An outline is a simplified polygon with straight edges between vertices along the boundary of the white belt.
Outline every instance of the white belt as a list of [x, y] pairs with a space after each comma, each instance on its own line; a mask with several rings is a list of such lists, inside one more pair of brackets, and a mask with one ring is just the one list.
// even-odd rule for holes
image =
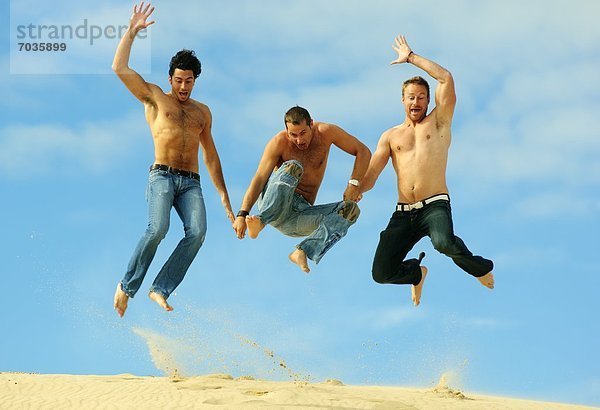
[[399, 211], [410, 211], [414, 209], [419, 209], [430, 203], [441, 200], [450, 201], [449, 195], [445, 194], [440, 194], [435, 196], [428, 198], [422, 201], [420, 201], [410, 204], [404, 204], [398, 203], [396, 210]]

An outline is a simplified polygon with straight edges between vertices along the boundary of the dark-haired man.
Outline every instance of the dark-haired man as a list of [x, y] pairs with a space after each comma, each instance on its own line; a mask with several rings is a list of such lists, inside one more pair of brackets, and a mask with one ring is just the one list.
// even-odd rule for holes
[[415, 306], [419, 305], [427, 268], [420, 265], [421, 258], [404, 260], [407, 254], [422, 237], [429, 236], [435, 249], [451, 258], [462, 269], [479, 280], [482, 284], [490, 289], [494, 288], [493, 265], [492, 261], [473, 255], [460, 238], [454, 235], [449, 197], [445, 174], [451, 137], [451, 125], [456, 99], [453, 77], [450, 72], [434, 62], [413, 52], [403, 36], [398, 36], [393, 47], [399, 56], [392, 64], [410, 63], [430, 74], [438, 83], [435, 93], [435, 108], [427, 115], [427, 108], [430, 100], [429, 85], [423, 77], [414, 77], [403, 83], [402, 98], [406, 117], [404, 122], [384, 132], [379, 141], [361, 187], [361, 193], [370, 190], [391, 157], [397, 178], [398, 203], [387, 227], [381, 234], [379, 243], [374, 257], [372, 274], [375, 281], [384, 284], [412, 284], [412, 299]]
[[150, 169], [148, 185], [146, 190], [149, 209], [149, 223], [131, 258], [126, 273], [118, 285], [114, 298], [114, 306], [120, 317], [124, 315], [129, 298], [134, 296], [139, 289], [159, 244], [168, 231], [171, 207], [175, 208], [183, 223], [185, 235], [158, 274], [149, 292], [149, 297], [167, 311], [174, 309], [166, 302], [169, 296], [181, 282], [204, 240], [206, 231], [206, 215], [200, 180], [198, 154], [201, 145], [205, 164], [214, 185], [219, 193], [228, 218], [233, 221], [233, 215], [220, 161], [211, 133], [212, 117], [208, 106], [189, 98], [202, 66], [192, 50], [181, 50], [171, 60], [169, 71], [170, 90], [165, 94], [158, 86], [147, 82], [137, 73], [128, 66], [132, 43], [137, 33], [155, 22], [147, 20], [155, 8], [143, 2], [134, 6], [128, 29], [120, 41], [113, 62], [113, 70], [134, 96], [144, 104], [146, 119], [149, 125], [154, 144], [155, 159]]
[[[296, 106], [287, 111], [284, 118], [285, 129], [276, 134], [267, 144], [257, 170], [246, 192], [233, 226], [239, 239], [243, 239], [247, 228], [250, 238], [256, 238], [262, 229], [269, 224], [288, 236], [297, 237], [307, 236], [289, 256], [290, 260], [297, 265], [305, 272], [309, 272], [308, 259], [318, 263], [323, 256], [347, 231], [356, 221], [360, 212], [356, 202], [358, 198], [360, 182], [367, 168], [371, 154], [368, 148], [356, 138], [335, 125], [321, 122], [314, 122], [306, 109]], [[342, 201], [321, 205], [314, 205], [325, 171], [331, 145], [334, 145], [349, 154], [355, 156], [354, 166], [342, 196]], [[258, 200], [258, 211], [257, 215], [250, 215], [250, 211]]]

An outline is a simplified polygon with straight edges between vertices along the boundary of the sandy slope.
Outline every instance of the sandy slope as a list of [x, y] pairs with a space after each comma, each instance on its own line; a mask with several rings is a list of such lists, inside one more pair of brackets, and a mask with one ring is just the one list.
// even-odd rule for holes
[[115, 376], [30, 374], [20, 373], [0, 373], [0, 409], [85, 409], [106, 408], [151, 409], [191, 409], [196, 408], [255, 409], [267, 408], [276, 409], [486, 409], [584, 409], [589, 407], [486, 396], [458, 392], [445, 387], [427, 390], [392, 387], [366, 386], [345, 386], [340, 381], [331, 380], [321, 383], [285, 382], [259, 381], [248, 378], [233, 379], [230, 375], [213, 375], [185, 378], [151, 377], [141, 377], [125, 374]]

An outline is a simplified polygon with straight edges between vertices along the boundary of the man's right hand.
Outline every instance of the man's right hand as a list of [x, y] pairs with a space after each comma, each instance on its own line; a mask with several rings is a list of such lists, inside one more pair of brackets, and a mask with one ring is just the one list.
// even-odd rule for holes
[[145, 22], [150, 16], [153, 12], [155, 8], [149, 3], [144, 7], [144, 0], [138, 5], [134, 5], [133, 9], [133, 13], [130, 20], [129, 27], [131, 31], [136, 34], [141, 30], [146, 28], [155, 23], [155, 21]]
[[236, 217], [232, 225], [233, 228], [236, 233], [238, 239], [243, 239], [245, 236], [247, 227], [246, 224], [246, 218], [242, 216], [237, 216], [239, 217]]
[[343, 199], [353, 201], [358, 203], [360, 195], [360, 191], [359, 187], [349, 184], [348, 185], [343, 195]]

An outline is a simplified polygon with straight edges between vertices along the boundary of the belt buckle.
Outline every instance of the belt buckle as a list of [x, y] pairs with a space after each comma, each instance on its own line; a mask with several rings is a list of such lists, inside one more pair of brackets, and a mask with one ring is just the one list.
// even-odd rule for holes
[[419, 201], [419, 202], [409, 205], [410, 209], [411, 210], [415, 209], [419, 209], [423, 208], [424, 204], [424, 202], [423, 201]]

